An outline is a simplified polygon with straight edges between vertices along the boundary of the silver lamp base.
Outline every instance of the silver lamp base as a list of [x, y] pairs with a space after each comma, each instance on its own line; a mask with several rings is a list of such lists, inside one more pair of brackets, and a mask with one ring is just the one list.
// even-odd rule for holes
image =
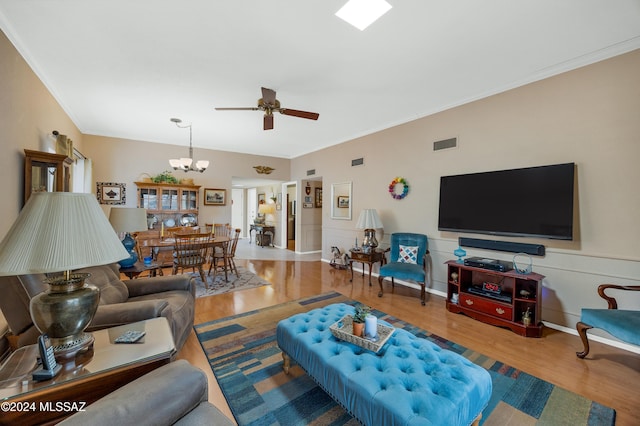
[[60, 360], [73, 357], [79, 352], [87, 350], [92, 346], [94, 339], [92, 335], [84, 332], [95, 314], [99, 300], [99, 289], [92, 285], [85, 284], [85, 280], [91, 274], [73, 274], [66, 271], [64, 274], [45, 280], [49, 285], [49, 290], [39, 294], [32, 298], [30, 304], [31, 317], [40, 332], [49, 335], [56, 359]]
[[376, 248], [378, 246], [378, 242], [375, 235], [375, 229], [365, 229], [364, 232], [364, 236], [362, 244], [363, 248], [364, 247]]

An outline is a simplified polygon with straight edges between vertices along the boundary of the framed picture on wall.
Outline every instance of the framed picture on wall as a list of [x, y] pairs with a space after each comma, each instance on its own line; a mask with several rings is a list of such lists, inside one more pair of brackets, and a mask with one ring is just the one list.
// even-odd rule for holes
[[338, 196], [337, 199], [337, 207], [340, 208], [349, 208], [349, 197], [347, 196]]
[[97, 182], [97, 197], [100, 204], [117, 205], [126, 205], [126, 183]]
[[221, 206], [226, 205], [226, 189], [222, 189], [204, 188], [204, 205]]
[[258, 197], [258, 204], [264, 204], [266, 201], [266, 197], [264, 193], [259, 193], [257, 197]]
[[321, 208], [322, 206], [322, 188], [315, 188], [315, 207], [317, 208]]

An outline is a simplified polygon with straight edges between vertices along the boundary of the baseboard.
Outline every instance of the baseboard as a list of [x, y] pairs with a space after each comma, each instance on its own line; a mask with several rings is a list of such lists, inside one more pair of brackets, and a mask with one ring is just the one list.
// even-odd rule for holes
[[[640, 347], [638, 346], [627, 344], [626, 343], [592, 334], [589, 334], [589, 341], [595, 341], [614, 347], [634, 353], [640, 354]], [[542, 321], [544, 325], [552, 329], [572, 335], [578, 336], [577, 330], [571, 328], [546, 321]], [[426, 288], [426, 292], [439, 296], [446, 299], [447, 295], [443, 291]], [[420, 286], [416, 284], [396, 279], [397, 282], [405, 286], [420, 290]], [[354, 268], [354, 272], [364, 273], [362, 268]], [[378, 277], [379, 273], [372, 272], [372, 276]], [[330, 263], [330, 261], [326, 259], [321, 259], [322, 262]]]

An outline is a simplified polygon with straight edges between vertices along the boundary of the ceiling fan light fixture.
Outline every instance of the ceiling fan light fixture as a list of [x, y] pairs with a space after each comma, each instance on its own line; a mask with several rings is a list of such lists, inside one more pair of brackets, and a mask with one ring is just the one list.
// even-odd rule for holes
[[192, 166], [194, 161], [193, 159], [192, 136], [192, 124], [182, 126], [179, 124], [183, 121], [178, 118], [170, 118], [170, 121], [176, 124], [177, 127], [182, 128], [189, 128], [189, 157], [183, 157], [179, 159], [170, 159], [169, 162], [170, 166], [175, 170], [181, 170], [185, 172], [192, 171], [196, 171], [202, 173], [208, 168], [209, 164], [209, 160], [200, 160], [195, 163], [195, 168]]
[[378, 19], [393, 7], [385, 0], [349, 0], [335, 15], [362, 31]]

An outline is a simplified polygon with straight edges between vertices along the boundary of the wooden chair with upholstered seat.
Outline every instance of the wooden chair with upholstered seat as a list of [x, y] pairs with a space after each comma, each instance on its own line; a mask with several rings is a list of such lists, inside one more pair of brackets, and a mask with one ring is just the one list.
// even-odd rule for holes
[[173, 274], [176, 275], [179, 270], [190, 269], [194, 272], [197, 268], [203, 283], [208, 287], [206, 278], [202, 267], [206, 263], [208, 250], [211, 245], [211, 234], [204, 234], [196, 233], [194, 234], [175, 234], [173, 269]]
[[581, 319], [576, 325], [577, 332], [581, 338], [584, 348], [582, 352], [575, 352], [579, 358], [585, 358], [588, 354], [590, 349], [586, 331], [593, 328], [598, 328], [603, 330], [624, 342], [636, 345], [640, 345], [640, 310], [626, 310], [618, 309], [618, 305], [615, 298], [604, 293], [608, 290], [631, 291], [640, 291], [640, 286], [624, 286], [612, 284], [603, 284], [598, 287], [598, 295], [608, 302], [608, 309], [595, 309], [583, 308], [581, 311]]
[[421, 287], [420, 299], [422, 305], [425, 305], [425, 290], [427, 278], [427, 257], [429, 253], [428, 246], [428, 240], [426, 235], [414, 233], [393, 233], [391, 236], [391, 242], [390, 261], [380, 268], [378, 281], [380, 286], [379, 297], [383, 297], [383, 282], [386, 276], [391, 278], [392, 286], [395, 285], [395, 278], [402, 280], [407, 280], [417, 282]]

